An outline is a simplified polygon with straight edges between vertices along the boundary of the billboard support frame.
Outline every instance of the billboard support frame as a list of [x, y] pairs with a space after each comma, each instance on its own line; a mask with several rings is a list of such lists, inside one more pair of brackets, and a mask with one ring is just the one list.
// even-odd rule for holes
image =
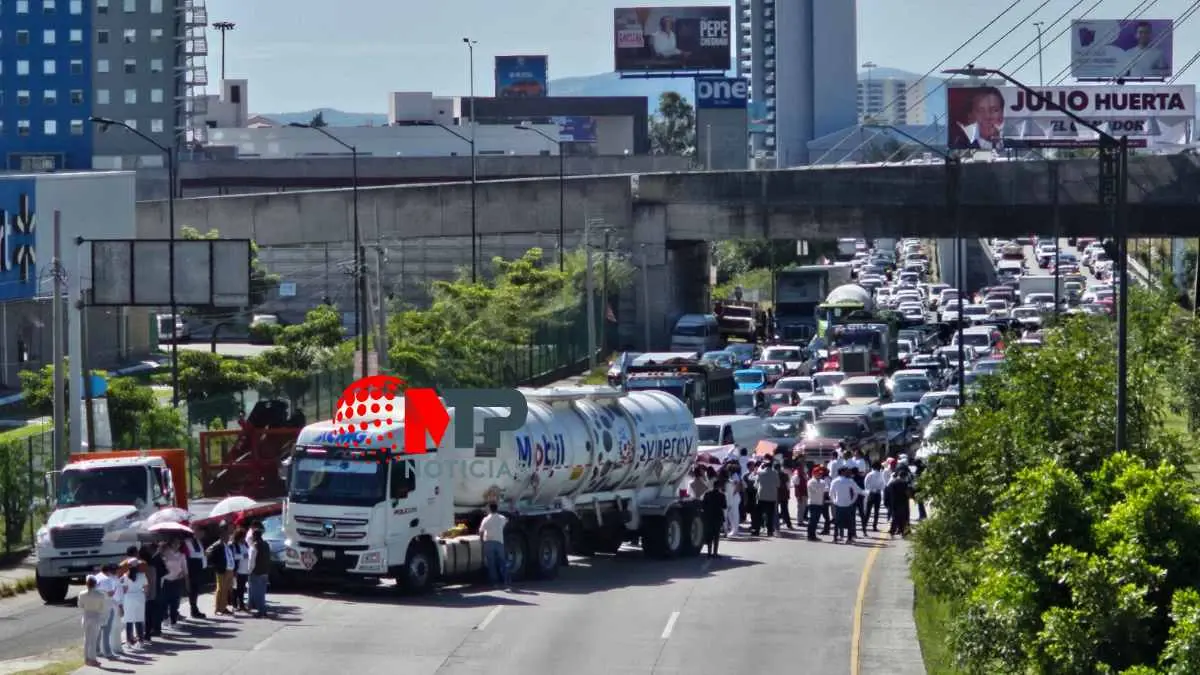
[[661, 72], [649, 71], [645, 72], [637, 71], [630, 71], [618, 72], [619, 79], [682, 79], [693, 78], [726, 77], [729, 71], [711, 70], [690, 70], [686, 71], [679, 71]]
[[[231, 238], [188, 240], [161, 238], [134, 238], [82, 239], [78, 242], [90, 244], [89, 259], [93, 285], [88, 290], [88, 307], [132, 307], [153, 308], [171, 305], [194, 308], [211, 307], [242, 309], [249, 306], [252, 289], [253, 267], [253, 240], [248, 238]], [[172, 250], [171, 263], [175, 261], [175, 249], [180, 246], [208, 245], [208, 298], [207, 302], [191, 302], [177, 298], [174, 292], [170, 292], [166, 302], [138, 301], [137, 275], [138, 269], [136, 252], [139, 244], [165, 244]], [[96, 298], [97, 260], [97, 244], [129, 245], [128, 303]], [[226, 247], [231, 244], [244, 244], [246, 251], [246, 285], [245, 302], [228, 302], [219, 300], [216, 286], [218, 246]], [[172, 263], [168, 268], [167, 274], [173, 279], [178, 268]], [[221, 254], [228, 255], [228, 251]]]

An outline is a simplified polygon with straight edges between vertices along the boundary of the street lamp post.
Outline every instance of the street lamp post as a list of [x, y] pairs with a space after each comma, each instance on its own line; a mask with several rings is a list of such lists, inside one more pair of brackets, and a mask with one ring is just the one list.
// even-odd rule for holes
[[558, 240], [560, 272], [565, 271], [565, 189], [565, 161], [564, 144], [561, 139], [557, 139], [552, 137], [533, 126], [521, 125], [513, 125], [516, 129], [534, 132], [553, 144], [557, 145], [559, 158], [559, 223]]
[[478, 243], [476, 209], [477, 171], [476, 129], [474, 83], [474, 48], [479, 42], [463, 36], [462, 41], [468, 47], [469, 55], [469, 95], [470, 99], [469, 108], [471, 159], [471, 217], [472, 283], [476, 282], [478, 273]]
[[1032, 23], [1037, 31], [1037, 43], [1038, 47], [1037, 52], [1038, 63], [1039, 83], [1040, 86], [1045, 86], [1043, 66], [1043, 33], [1044, 21], [1037, 21]]
[[221, 56], [220, 67], [221, 79], [223, 82], [226, 78], [226, 33], [233, 30], [236, 25], [234, 22], [226, 21], [213, 22], [212, 27], [220, 32], [221, 38]]
[[470, 187], [471, 215], [472, 261], [472, 282], [476, 281], [477, 275], [477, 258], [475, 254], [476, 228], [477, 175], [475, 169], [476, 143], [473, 135], [469, 137], [465, 136], [442, 124], [434, 122], [426, 124], [421, 124], [417, 126], [433, 126], [438, 127], [470, 145], [472, 167]]
[[315, 126], [311, 124], [291, 123], [290, 127], [314, 130], [318, 132], [350, 151], [352, 160], [352, 209], [354, 260], [354, 279], [355, 330], [360, 342], [361, 377], [365, 377], [369, 374], [368, 353], [369, 348], [368, 331], [363, 328], [363, 317], [366, 312], [366, 282], [364, 253], [361, 239], [359, 213], [359, 189], [358, 154], [356, 146], [347, 143], [320, 126]]
[[965, 346], [963, 336], [965, 323], [962, 316], [963, 299], [966, 293], [965, 257], [963, 253], [963, 244], [961, 222], [960, 195], [961, 160], [948, 151], [944, 151], [892, 125], [867, 124], [863, 127], [892, 131], [923, 147], [929, 151], [943, 158], [946, 175], [946, 191], [945, 202], [947, 211], [954, 225], [955, 233], [955, 278], [954, 283], [959, 292], [958, 343], [958, 359], [957, 374], [960, 402], [965, 402]]
[[1128, 153], [1129, 145], [1127, 136], [1115, 137], [1098, 125], [1067, 110], [1046, 96], [998, 69], [978, 68], [969, 64], [967, 68], [944, 70], [945, 74], [979, 77], [995, 76], [1020, 89], [1029, 97], [1040, 102], [1046, 109], [1061, 113], [1077, 124], [1096, 133], [1099, 138], [1099, 199], [1102, 205], [1108, 207], [1117, 248], [1117, 259], [1115, 263], [1119, 280], [1118, 317], [1116, 423], [1115, 446], [1118, 452], [1123, 451], [1126, 445], [1127, 423], [1126, 417], [1128, 368], [1127, 357], [1128, 319], [1128, 230], [1127, 208], [1128, 196]]
[[122, 127], [157, 148], [164, 154], [167, 165], [169, 189], [168, 202], [169, 252], [168, 287], [172, 332], [171, 357], [172, 406], [177, 408], [179, 404], [179, 372], [178, 349], [179, 336], [177, 328], [178, 318], [178, 310], [175, 291], [175, 254], [176, 226], [175, 219], [176, 179], [175, 154], [173, 148], [162, 144], [135, 128], [123, 122], [105, 117], [89, 116], [89, 121], [100, 126], [103, 131], [113, 126]]

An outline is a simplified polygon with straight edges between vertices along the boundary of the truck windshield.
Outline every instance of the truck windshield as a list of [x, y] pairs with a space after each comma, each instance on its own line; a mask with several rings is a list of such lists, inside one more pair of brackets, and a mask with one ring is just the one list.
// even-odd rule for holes
[[148, 474], [144, 466], [111, 466], [106, 467], [68, 469], [62, 473], [58, 487], [57, 506], [64, 507], [99, 505], [132, 505], [140, 508], [145, 505], [148, 492]]
[[879, 334], [872, 331], [843, 331], [835, 337], [835, 346], [839, 348], [853, 346], [862, 346], [872, 348], [878, 347], [879, 339]]
[[685, 391], [684, 381], [680, 379], [666, 378], [650, 378], [636, 377], [628, 379], [626, 383], [626, 388], [631, 391], [636, 390], [656, 390], [668, 393], [678, 398], [682, 399], [684, 395]]
[[343, 448], [330, 447], [326, 448], [305, 448], [297, 449], [289, 485], [289, 500], [299, 503], [346, 506], [372, 506], [385, 500], [387, 484], [387, 463]]

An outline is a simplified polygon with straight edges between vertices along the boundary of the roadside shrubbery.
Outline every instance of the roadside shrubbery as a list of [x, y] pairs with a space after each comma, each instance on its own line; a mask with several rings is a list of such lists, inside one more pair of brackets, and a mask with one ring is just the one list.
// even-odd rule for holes
[[1017, 673], [1167, 675], [1200, 672], [1200, 507], [1188, 468], [1194, 458], [1194, 441], [1168, 429], [1165, 418], [1174, 411], [1193, 409], [1192, 385], [1200, 376], [1195, 340], [1200, 333], [1196, 322], [1176, 312], [1167, 296], [1131, 293], [1127, 448], [1114, 453], [1116, 357], [1113, 321], [1095, 317], [1074, 317], [1061, 321], [1038, 350], [1010, 349], [1003, 373], [989, 379], [945, 431], [945, 454], [932, 458], [921, 486], [936, 509], [914, 538], [913, 575], [921, 589], [949, 603], [952, 609], [947, 639], [962, 669], [974, 673]]

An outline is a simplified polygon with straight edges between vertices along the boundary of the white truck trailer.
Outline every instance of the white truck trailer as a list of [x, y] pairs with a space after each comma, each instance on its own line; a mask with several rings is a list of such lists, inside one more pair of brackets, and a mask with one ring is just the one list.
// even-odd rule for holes
[[[570, 552], [583, 555], [616, 551], [624, 542], [637, 542], [649, 556], [664, 558], [699, 554], [704, 539], [699, 503], [680, 491], [697, 458], [697, 426], [687, 406], [675, 396], [659, 391], [622, 392], [605, 386], [522, 390], [528, 404], [528, 417], [518, 430], [501, 432], [498, 448], [482, 443], [485, 420], [508, 417], [509, 408], [475, 408], [475, 448], [455, 448], [455, 409], [449, 409], [451, 423], [442, 443], [422, 454], [399, 453], [381, 462], [355, 446], [367, 438], [362, 432], [344, 435], [332, 421], [310, 425], [302, 431], [293, 457], [285, 516], [285, 564], [302, 577], [373, 581], [390, 577], [413, 593], [426, 590], [441, 579], [478, 575], [483, 569], [482, 542], [475, 533], [491, 502], [510, 519], [504, 539], [512, 577], [554, 578]], [[388, 423], [370, 433], [388, 433], [403, 439], [403, 409]]]

